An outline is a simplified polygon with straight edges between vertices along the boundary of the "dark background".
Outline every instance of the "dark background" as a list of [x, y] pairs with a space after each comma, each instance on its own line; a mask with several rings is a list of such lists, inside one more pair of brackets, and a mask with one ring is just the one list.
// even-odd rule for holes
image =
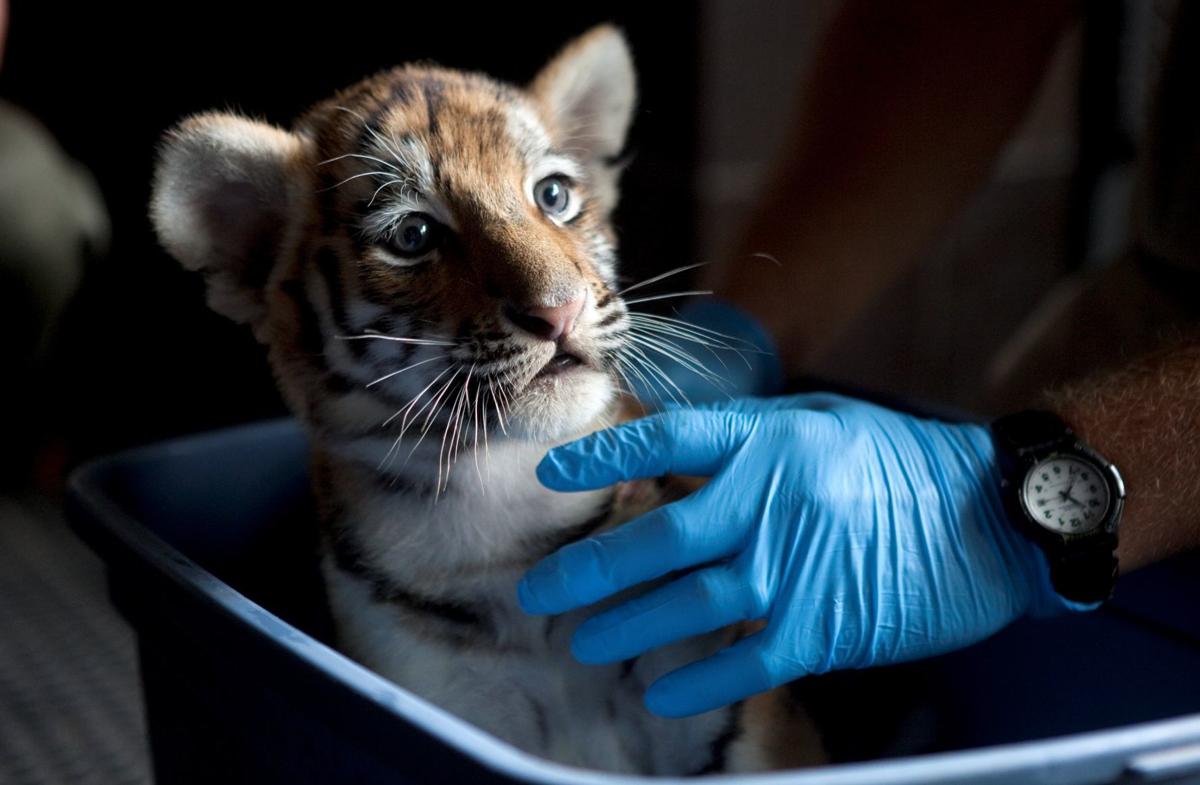
[[634, 159], [624, 179], [624, 198], [617, 217], [627, 276], [644, 278], [647, 271], [691, 262], [698, 16], [687, 4], [670, 13], [650, 3], [483, 5], [345, 2], [304, 6], [217, 2], [156, 5], [147, 9], [88, 3], [74, 6], [17, 0], [11, 8], [9, 43], [0, 77], [0, 95], [31, 112], [98, 181], [112, 221], [112, 246], [107, 258], [91, 260], [80, 294], [67, 313], [54, 348], [47, 387], [26, 387], [27, 400], [41, 415], [13, 423], [20, 430], [50, 429], [63, 437], [67, 461], [172, 434], [284, 413], [261, 351], [246, 330], [205, 310], [200, 278], [186, 274], [156, 245], [146, 213], [156, 145], [163, 131], [188, 113], [227, 107], [286, 126], [309, 105], [371, 73], [407, 61], [429, 59], [451, 67], [483, 71], [516, 84], [526, 82], [568, 40], [600, 22], [613, 21], [626, 30], [639, 70], [640, 103], [628, 148]]
[[[227, 107], [285, 126], [307, 106], [377, 70], [420, 58], [524, 83], [569, 39], [599, 22], [617, 22], [630, 39], [639, 74], [640, 98], [618, 220], [626, 275], [635, 280], [679, 265], [722, 259], [757, 200], [795, 113], [793, 98], [839, 0], [702, 0], [686, 3], [423, 4], [348, 2], [313, 5], [216, 2], [142, 7], [13, 0], [1, 73], [0, 98], [29, 112], [97, 181], [113, 227], [110, 248], [90, 249], [84, 279], [45, 351], [30, 356], [21, 336], [35, 310], [0, 277], [0, 405], [4, 442], [0, 447], [0, 771], [3, 782], [141, 783], [149, 781], [133, 639], [107, 602], [100, 564], [63, 525], [56, 498], [67, 469], [91, 456], [175, 435], [284, 413], [261, 350], [246, 330], [206, 310], [200, 278], [185, 273], [156, 244], [146, 215], [155, 147], [163, 131], [188, 113]], [[1010, 140], [991, 178], [897, 284], [888, 290], [814, 374], [864, 388], [978, 411], [988, 385], [1020, 347], [1024, 328], [1077, 270], [1096, 270], [1117, 256], [1125, 242], [1135, 137], [1143, 117], [1166, 24], [1155, 1], [1097, 0], [1083, 5], [1082, 22], [1065, 35], [1025, 121]], [[907, 672], [876, 682], [809, 681], [811, 703], [847, 723], [843, 737], [877, 745], [858, 709], [872, 705], [877, 729], [912, 719], [874, 708], [889, 687], [917, 694], [928, 686]]]
[[[224, 107], [286, 125], [309, 105], [377, 70], [424, 58], [522, 83], [530, 78], [566, 41], [600, 22], [615, 22], [627, 32], [637, 65], [640, 93], [618, 219], [625, 275], [633, 281], [682, 264], [722, 261], [760, 196], [796, 117], [795, 98], [838, 0], [699, 0], [687, 3], [523, 4], [479, 5], [348, 2], [311, 6], [222, 1], [143, 8], [14, 0], [0, 81], [0, 97], [31, 113], [98, 182], [112, 225], [112, 247], [88, 260], [84, 283], [55, 329], [53, 342], [31, 366], [9, 361], [12, 379], [0, 388], [0, 405], [10, 414], [8, 448], [0, 451], [0, 476], [57, 478], [82, 459], [129, 445], [284, 412], [261, 351], [248, 332], [205, 309], [200, 278], [188, 275], [156, 245], [146, 216], [155, 147], [164, 130], [191, 112]], [[1105, 265], [1118, 255], [1126, 240], [1134, 136], [1142, 123], [1166, 23], [1157, 5], [1131, 0], [1104, 0], [1082, 6], [1081, 22], [1064, 36], [1028, 115], [996, 163], [994, 175], [912, 267], [812, 372], [820, 378], [985, 412], [989, 388], [1020, 349], [1025, 327], [1071, 273]], [[0, 295], [0, 330], [11, 336], [27, 321], [23, 300]]]

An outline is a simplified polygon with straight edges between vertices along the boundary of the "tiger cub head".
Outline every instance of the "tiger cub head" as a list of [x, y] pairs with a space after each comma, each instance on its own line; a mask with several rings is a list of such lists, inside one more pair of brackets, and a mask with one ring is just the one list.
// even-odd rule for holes
[[318, 433], [335, 439], [377, 436], [392, 440], [426, 434], [434, 443], [487, 436], [543, 441], [566, 437], [590, 425], [614, 403], [629, 319], [616, 285], [616, 243], [610, 219], [618, 195], [618, 164], [635, 103], [634, 69], [626, 44], [617, 30], [605, 25], [573, 41], [522, 89], [483, 76], [424, 65], [402, 66], [367, 79], [316, 105], [287, 130], [228, 113], [205, 113], [188, 118], [165, 135], [150, 210], [161, 243], [187, 268], [204, 274], [211, 308], [250, 327], [264, 345], [287, 401]]

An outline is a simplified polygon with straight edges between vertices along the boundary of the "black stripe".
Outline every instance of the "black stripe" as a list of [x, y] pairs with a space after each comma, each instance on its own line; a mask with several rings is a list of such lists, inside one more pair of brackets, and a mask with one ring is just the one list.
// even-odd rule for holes
[[385, 334], [391, 334], [396, 330], [397, 320], [394, 314], [386, 313], [372, 320], [364, 327], [364, 331], [373, 331]]
[[345, 178], [345, 170], [339, 173], [329, 168], [324, 168], [318, 171], [316, 187], [318, 214], [321, 220], [321, 233], [328, 236], [338, 235], [343, 231], [345, 214], [340, 204], [342, 192], [340, 186]]
[[[340, 268], [340, 262], [336, 253], [330, 246], [326, 245], [319, 248], [315, 256], [316, 268], [326, 288], [331, 311], [336, 329], [349, 336], [352, 332], [345, 306], [345, 293]], [[362, 359], [366, 352], [365, 341], [350, 341], [350, 350], [356, 359]]]
[[327, 235], [331, 235], [339, 233], [343, 228], [344, 223], [340, 214], [340, 210], [335, 205], [336, 196], [331, 193], [327, 194], [320, 194], [319, 197], [323, 204], [319, 212], [321, 219], [321, 223], [320, 227], [322, 232]]
[[516, 356], [526, 354], [526, 350], [521, 347], [507, 344], [500, 346], [479, 346], [476, 354], [482, 358], [480, 362], [485, 363], [477, 368], [480, 375], [497, 374], [510, 370], [514, 365], [506, 362]]
[[456, 330], [455, 338], [460, 341], [464, 341], [473, 338], [476, 331], [478, 329], [476, 321], [473, 317], [467, 317], [460, 321]]
[[373, 146], [367, 142], [378, 136], [386, 139], [387, 135], [381, 132], [383, 116], [392, 108], [387, 102], [379, 102], [368, 112], [364, 118], [361, 129], [356, 141], [357, 149], [368, 150]]
[[613, 310], [597, 322], [594, 329], [602, 329], [608, 327], [620, 319], [624, 314], [619, 310]]
[[[423, 482], [415, 482], [412, 477], [401, 474], [390, 474], [385, 471], [373, 470], [368, 473], [375, 485], [381, 490], [394, 495], [398, 494], [415, 499], [424, 499], [435, 495], [438, 489], [437, 479], [428, 479]], [[397, 451], [409, 449], [405, 444], [401, 444]]]
[[303, 285], [299, 280], [292, 279], [284, 281], [280, 285], [281, 291], [292, 300], [297, 310], [299, 350], [304, 354], [310, 356], [322, 356], [324, 352], [324, 338], [320, 329], [319, 318], [311, 302]]
[[694, 772], [694, 776], [724, 772], [727, 763], [727, 756], [729, 747], [742, 733], [740, 717], [744, 703], [738, 703], [728, 713], [724, 729], [709, 745], [710, 758], [707, 764], [699, 770]]
[[436, 616], [445, 621], [461, 625], [480, 626], [488, 625], [488, 620], [485, 614], [477, 608], [455, 601], [441, 600], [406, 591], [395, 585], [388, 585], [381, 596], [381, 588], [373, 584], [373, 589], [377, 599], [406, 606], [411, 611]]
[[[345, 291], [341, 274], [340, 261], [335, 251], [328, 246], [324, 246], [316, 253], [316, 267], [326, 287], [333, 320], [336, 328], [345, 336], [360, 335], [360, 331], [351, 325], [345, 302]], [[367, 359], [370, 341], [365, 339], [346, 340], [347, 348], [354, 360], [364, 363]], [[401, 364], [407, 363], [417, 351], [417, 345], [400, 343], [394, 347], [396, 361]], [[375, 330], [381, 323], [376, 319], [369, 327]], [[390, 332], [390, 325], [378, 331], [386, 333]]]
[[[576, 214], [569, 220], [565, 222], [565, 225], [572, 226], [578, 223], [583, 223], [591, 217], [591, 210], [589, 204], [585, 202]], [[576, 262], [577, 269], [578, 267], [582, 274], [582, 270]]]
[[343, 396], [364, 390], [363, 384], [341, 373], [331, 369], [322, 375], [322, 381], [325, 391], [334, 396]]
[[[388, 393], [379, 387], [368, 388], [365, 383], [332, 369], [325, 369], [321, 376], [322, 385], [324, 390], [334, 396], [343, 396], [355, 393], [363, 393], [372, 397], [377, 401], [387, 406], [395, 408], [401, 408], [409, 403], [409, 399], [400, 399]], [[361, 430], [343, 430], [338, 432], [346, 434], [367, 434], [378, 430], [378, 426], [373, 425]]]
[[532, 708], [536, 724], [541, 741], [541, 745], [544, 750], [550, 746], [550, 730], [549, 726], [548, 713], [545, 707], [531, 695], [526, 696]]
[[[439, 114], [445, 103], [445, 95], [444, 86], [441, 82], [431, 79], [422, 80], [421, 86], [427, 112], [429, 133], [432, 138], [439, 136], [440, 122]], [[429, 154], [429, 163], [433, 180], [433, 185], [438, 188], [442, 188], [443, 184], [439, 162], [435, 150], [430, 149]]]
[[[319, 317], [302, 282], [293, 278], [280, 284], [280, 290], [292, 300], [297, 310], [298, 328], [298, 347], [301, 353], [312, 358], [323, 357], [325, 338], [321, 330]], [[397, 398], [379, 387], [367, 388], [364, 383], [347, 376], [322, 364], [317, 367], [321, 383], [326, 391], [335, 395], [345, 395], [354, 392], [366, 392], [386, 405], [398, 408], [408, 404], [410, 400]], [[409, 359], [415, 348], [406, 346], [396, 367], [400, 367]], [[347, 341], [351, 346], [368, 343], [366, 341]]]
[[506, 333], [497, 329], [478, 333], [475, 337], [480, 343], [497, 342], [507, 342], [511, 337]]
[[581, 523], [539, 538], [535, 546], [539, 557], [550, 554], [571, 543], [586, 538], [607, 523], [613, 512], [615, 495], [615, 490], [604, 503], [596, 514]]
[[335, 562], [340, 569], [369, 583], [375, 601], [396, 604], [411, 612], [423, 615], [451, 625], [475, 629], [462, 631], [454, 637], [461, 637], [464, 632], [473, 632], [475, 637], [485, 635], [494, 640], [497, 635], [493, 624], [483, 605], [466, 603], [461, 600], [428, 596], [402, 586], [366, 563], [358, 544], [344, 527], [335, 527], [329, 540]]
[[431, 136], [437, 136], [439, 132], [439, 113], [443, 107], [445, 102], [444, 84], [434, 79], [426, 79], [421, 82], [422, 94], [425, 102], [428, 121], [428, 126]]
[[412, 101], [413, 97], [410, 84], [405, 78], [398, 78], [392, 83], [391, 90], [391, 99], [393, 102], [407, 105]]

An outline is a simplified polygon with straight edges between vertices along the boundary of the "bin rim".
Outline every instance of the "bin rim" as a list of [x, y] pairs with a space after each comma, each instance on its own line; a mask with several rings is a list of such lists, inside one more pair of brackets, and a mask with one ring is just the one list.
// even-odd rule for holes
[[[176, 456], [198, 451], [237, 434], [284, 435], [304, 430], [292, 417], [232, 426], [127, 449], [86, 462], [71, 472], [67, 484], [68, 503], [88, 512], [70, 516], [73, 529], [108, 563], [111, 552], [125, 550], [186, 593], [206, 601], [230, 621], [251, 630], [314, 670], [325, 673], [358, 696], [412, 724], [481, 766], [517, 780], [548, 785], [651, 785], [655, 783], [695, 783], [697, 778], [621, 774], [578, 768], [539, 758], [495, 737], [379, 675], [279, 617], [223, 581], [137, 521], [103, 490], [103, 480], [123, 465], [155, 459], [166, 452]], [[1127, 760], [1140, 754], [1200, 743], [1200, 713], [1092, 731], [992, 746], [862, 762], [838, 763], [819, 767], [747, 774], [715, 774], [705, 779], [730, 780], [753, 785], [899, 785], [965, 782], [1078, 782], [1078, 767], [1085, 766], [1095, 777], [1111, 779], [1125, 773]]]

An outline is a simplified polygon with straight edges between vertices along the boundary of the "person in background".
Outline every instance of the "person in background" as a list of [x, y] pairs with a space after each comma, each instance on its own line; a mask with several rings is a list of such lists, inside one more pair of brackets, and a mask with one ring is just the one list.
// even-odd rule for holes
[[[655, 713], [680, 717], [714, 708], [809, 674], [907, 661], [967, 646], [1024, 617], [1091, 611], [1110, 595], [1118, 575], [1200, 545], [1200, 482], [1200, 342], [1191, 336], [1200, 307], [1200, 114], [1191, 92], [1197, 82], [1200, 8], [1179, 3], [1142, 154], [1132, 248], [1122, 260], [1088, 279], [1020, 363], [1020, 375], [1053, 389], [990, 426], [923, 419], [850, 398], [826, 394], [749, 398], [667, 410], [551, 450], [537, 471], [544, 485], [565, 493], [670, 473], [711, 477], [702, 490], [610, 532], [567, 546], [534, 566], [518, 587], [520, 603], [529, 613], [559, 614], [670, 574], [671, 580], [589, 619], [574, 633], [574, 652], [583, 663], [612, 663], [677, 640], [747, 619], [766, 622], [760, 630], [714, 656], [666, 675], [647, 689], [646, 704]], [[847, 0], [828, 32], [802, 100], [802, 112], [787, 155], [732, 260], [708, 276], [716, 296], [682, 308], [679, 317], [761, 351], [745, 353], [748, 363], [725, 362], [736, 396], [770, 396], [813, 363], [911, 262], [982, 184], [1029, 103], [1056, 45], [1081, 9], [1073, 2], [876, 2]], [[666, 370], [693, 402], [725, 396], [682, 366]], [[1167, 324], [1182, 338], [1151, 352]], [[783, 264], [742, 263], [756, 252], [768, 252]]]
[[[44, 125], [16, 106], [0, 99], [0, 353], [6, 369], [0, 404], [9, 419], [0, 453], [0, 486], [21, 488], [28, 479], [40, 434], [33, 429], [53, 414], [41, 411], [46, 365], [56, 327], [68, 303], [81, 284], [87, 260], [103, 256], [109, 240], [109, 220], [98, 185], [88, 170], [67, 156]], [[0, 0], [0, 68], [8, 19], [7, 0]], [[62, 472], [56, 467], [47, 471], [47, 485], [51, 485]]]

